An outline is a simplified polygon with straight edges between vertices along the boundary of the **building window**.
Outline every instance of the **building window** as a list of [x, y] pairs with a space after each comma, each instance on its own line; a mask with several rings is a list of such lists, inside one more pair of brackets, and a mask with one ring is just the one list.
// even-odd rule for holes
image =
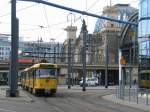
[[125, 12], [123, 15], [123, 20], [127, 20], [127, 16]]
[[[140, 14], [139, 12], [139, 19], [147, 17], [150, 17], [150, 0], [141, 0], [139, 10]], [[150, 33], [150, 28], [149, 30], [150, 24], [150, 19], [148, 18], [145, 20], [141, 20], [139, 24], [139, 34], [138, 32], [139, 36], [140, 37], [144, 37], [142, 36], [149, 35]]]
[[111, 24], [111, 28], [113, 28], [114, 24]]
[[145, 42], [141, 42], [140, 45], [140, 50], [139, 48], [140, 51], [139, 52], [141, 57], [148, 58], [150, 58], [150, 41], [143, 41]]

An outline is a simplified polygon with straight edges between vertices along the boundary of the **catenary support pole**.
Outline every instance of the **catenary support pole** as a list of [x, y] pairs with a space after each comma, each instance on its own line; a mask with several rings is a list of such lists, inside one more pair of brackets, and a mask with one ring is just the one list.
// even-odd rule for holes
[[15, 97], [19, 95], [18, 87], [17, 85], [18, 69], [18, 46], [19, 30], [19, 21], [16, 17], [16, 0], [12, 0], [11, 3], [11, 62], [10, 66], [9, 81], [9, 88], [10, 86], [9, 90], [6, 91], [6, 96]]

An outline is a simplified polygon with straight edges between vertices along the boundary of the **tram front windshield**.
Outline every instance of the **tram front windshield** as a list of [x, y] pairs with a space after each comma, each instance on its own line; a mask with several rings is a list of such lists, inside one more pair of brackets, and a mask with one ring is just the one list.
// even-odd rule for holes
[[54, 76], [52, 77], [56, 76], [56, 69], [37, 69], [36, 72], [36, 77], [45, 77]]

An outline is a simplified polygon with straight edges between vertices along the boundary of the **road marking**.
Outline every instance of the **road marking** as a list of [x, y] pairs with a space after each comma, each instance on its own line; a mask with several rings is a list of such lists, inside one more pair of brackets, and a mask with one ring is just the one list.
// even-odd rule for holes
[[0, 110], [7, 112], [16, 112], [16, 111], [4, 109], [2, 108], [0, 108]]

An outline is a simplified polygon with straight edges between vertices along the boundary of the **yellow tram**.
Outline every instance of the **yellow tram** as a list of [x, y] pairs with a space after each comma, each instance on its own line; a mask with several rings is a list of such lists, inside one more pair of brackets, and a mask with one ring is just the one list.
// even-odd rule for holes
[[22, 88], [26, 89], [27, 90], [36, 95], [42, 93], [55, 94], [57, 90], [57, 79], [59, 68], [57, 64], [45, 63], [37, 63], [39, 64], [34, 64], [34, 65], [21, 71], [20, 76], [21, 74], [21, 84]]
[[150, 88], [150, 70], [141, 70], [140, 75], [139, 87], [142, 88]]

